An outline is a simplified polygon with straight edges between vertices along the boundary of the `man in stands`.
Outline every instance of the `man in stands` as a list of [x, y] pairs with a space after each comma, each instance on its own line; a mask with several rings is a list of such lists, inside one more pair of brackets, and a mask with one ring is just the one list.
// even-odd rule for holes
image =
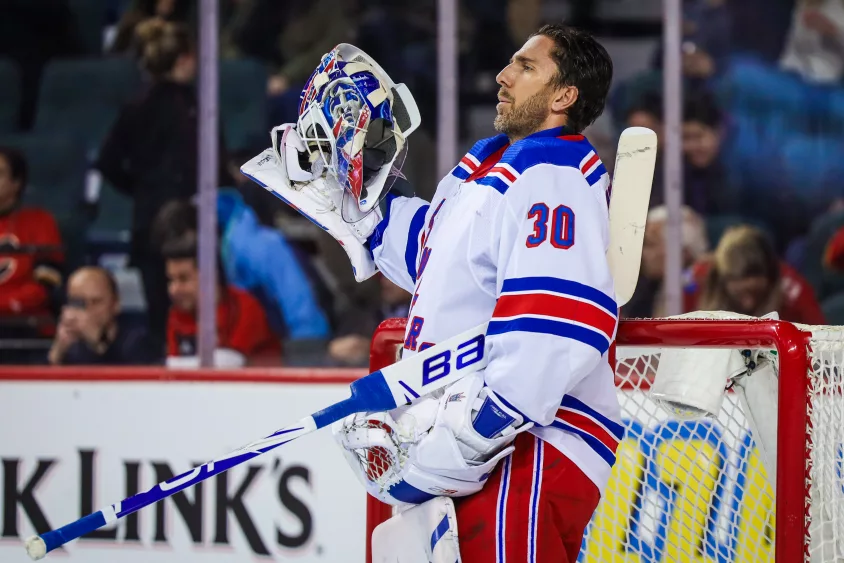
[[[247, 292], [227, 284], [221, 263], [217, 260], [217, 307], [216, 314], [217, 336], [217, 348], [215, 352], [215, 364], [219, 367], [241, 367], [252, 361], [278, 361], [280, 350], [279, 338], [270, 331], [266, 315], [258, 301]], [[162, 250], [168, 282], [168, 291], [172, 303], [167, 321], [167, 365], [173, 367], [194, 367], [198, 365], [197, 330], [197, 314], [200, 289], [196, 239], [193, 233], [165, 243]]]
[[67, 303], [63, 309], [55, 338], [48, 354], [48, 362], [53, 365], [138, 365], [155, 363], [161, 360], [149, 344], [142, 328], [129, 326], [119, 318], [120, 302], [116, 281], [109, 271], [99, 267], [83, 267], [73, 273], [68, 282]]
[[[23, 206], [21, 202], [27, 183], [27, 162], [20, 152], [12, 148], [0, 147], [0, 334], [16, 338], [27, 337], [51, 337], [54, 329], [55, 315], [51, 305], [52, 299], [63, 281], [61, 272], [64, 261], [59, 230], [56, 221], [50, 213], [42, 209]], [[22, 361], [22, 356], [3, 353], [3, 360], [10, 362]]]
[[782, 320], [807, 324], [825, 324], [825, 319], [811, 286], [797, 271], [778, 259], [772, 243], [763, 232], [754, 227], [743, 225], [726, 230], [712, 257], [704, 259], [695, 265], [692, 272], [693, 282], [687, 287], [685, 311], [705, 310], [716, 311], [729, 311], [754, 316], [761, 316], [776, 310]]

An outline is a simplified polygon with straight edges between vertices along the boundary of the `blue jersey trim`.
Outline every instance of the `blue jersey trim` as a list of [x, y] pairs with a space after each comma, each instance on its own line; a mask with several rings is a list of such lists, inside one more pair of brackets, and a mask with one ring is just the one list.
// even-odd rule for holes
[[620, 441], [624, 438], [625, 431], [623, 426], [613, 421], [590, 407], [581, 401], [569, 395], [565, 395], [561, 403], [561, 406], [581, 412], [595, 419], [602, 424]]
[[430, 205], [423, 205], [415, 213], [410, 223], [407, 244], [405, 251], [405, 259], [407, 271], [414, 283], [416, 282], [417, 272], [416, 264], [418, 255], [419, 245], [419, 236], [424, 226], [425, 218]]
[[615, 454], [604, 444], [599, 440], [590, 434], [575, 427], [560, 421], [556, 420], [551, 423], [551, 426], [574, 434], [580, 437], [612, 468], [616, 460]]
[[503, 321], [490, 321], [488, 326], [487, 335], [491, 336], [511, 332], [528, 332], [554, 335], [577, 341], [592, 347], [602, 355], [609, 349], [609, 342], [606, 337], [592, 330], [580, 326], [554, 320], [526, 317]]
[[596, 288], [574, 281], [551, 277], [525, 277], [523, 278], [511, 278], [503, 281], [502, 293], [544, 290], [573, 296], [589, 300], [605, 309], [614, 316], [618, 314], [618, 308], [615, 300]]

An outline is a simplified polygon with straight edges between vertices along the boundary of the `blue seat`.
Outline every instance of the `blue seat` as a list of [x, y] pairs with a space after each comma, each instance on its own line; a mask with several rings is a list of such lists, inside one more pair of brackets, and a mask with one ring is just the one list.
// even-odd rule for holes
[[8, 133], [16, 131], [18, 127], [20, 102], [21, 102], [21, 82], [20, 73], [16, 63], [10, 59], [0, 59], [0, 133]]
[[266, 128], [267, 111], [266, 104], [266, 87], [268, 76], [266, 67], [258, 61], [246, 59], [221, 61], [219, 70], [220, 74], [219, 103], [221, 119], [227, 148], [233, 152], [259, 150], [268, 144], [268, 132]]
[[96, 150], [124, 104], [138, 95], [142, 84], [140, 71], [132, 60], [120, 58], [106, 59], [73, 59], [53, 61], [46, 67], [41, 88], [33, 131], [43, 133], [53, 133], [60, 131], [72, 134], [84, 142], [86, 149]]

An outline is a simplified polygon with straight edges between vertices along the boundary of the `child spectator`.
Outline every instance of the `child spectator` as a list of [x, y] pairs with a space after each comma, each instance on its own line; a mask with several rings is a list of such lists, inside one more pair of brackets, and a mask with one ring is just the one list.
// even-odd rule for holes
[[16, 336], [27, 336], [18, 331], [27, 332], [21, 324], [24, 320], [38, 317], [52, 327], [54, 320], [54, 315], [51, 305], [51, 296], [61, 285], [64, 259], [60, 234], [54, 216], [42, 209], [21, 206], [21, 201], [27, 182], [27, 163], [21, 153], [13, 149], [0, 147], [0, 317], [5, 325], [15, 325]]
[[149, 344], [142, 328], [129, 326], [119, 317], [120, 301], [116, 282], [111, 273], [101, 267], [83, 267], [74, 272], [69, 279], [67, 291], [67, 303], [63, 308], [56, 336], [48, 354], [49, 363], [55, 365], [136, 365], [157, 363], [162, 358]]
[[[218, 258], [216, 323], [217, 327], [217, 349], [215, 353], [215, 366], [240, 367], [252, 360], [278, 360], [280, 351], [279, 339], [270, 331], [266, 316], [258, 301], [247, 292], [229, 285], [226, 280], [221, 263]], [[172, 303], [167, 324], [167, 365], [174, 367], [198, 367], [197, 330], [197, 314], [200, 289], [196, 239], [195, 233], [165, 242], [162, 252], [164, 256], [170, 298]]]
[[744, 225], [727, 229], [712, 257], [698, 262], [694, 267], [692, 284], [687, 295], [686, 310], [729, 311], [759, 317], [776, 310], [782, 320], [807, 324], [825, 324], [825, 319], [810, 284], [796, 271], [778, 259], [773, 246], [763, 232], [754, 227]]

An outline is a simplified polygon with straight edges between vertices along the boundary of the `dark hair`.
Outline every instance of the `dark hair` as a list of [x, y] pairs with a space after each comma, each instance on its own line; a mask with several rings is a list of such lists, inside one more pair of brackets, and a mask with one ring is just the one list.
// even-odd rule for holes
[[605, 48], [586, 32], [563, 24], [548, 24], [539, 29], [533, 36], [542, 35], [554, 41], [555, 46], [551, 54], [558, 67], [558, 73], [552, 81], [554, 87], [572, 86], [578, 89], [578, 98], [568, 110], [567, 119], [569, 128], [579, 133], [593, 123], [603, 113], [613, 74], [613, 63]]
[[151, 242], [155, 250], [162, 251], [165, 242], [180, 238], [189, 233], [196, 233], [198, 229], [197, 207], [189, 200], [171, 200], [164, 204], [156, 214], [151, 227]]
[[[161, 249], [162, 256], [165, 261], [172, 260], [184, 260], [188, 259], [193, 260], [198, 269], [198, 243], [196, 230], [184, 233], [180, 236], [175, 236], [163, 242]], [[220, 286], [227, 286], [227, 279], [221, 255], [218, 250], [216, 263], [217, 277], [217, 281]]]
[[641, 112], [652, 115], [662, 123], [664, 113], [662, 95], [656, 92], [648, 91], [636, 99], [629, 105], [625, 114], [625, 118], [628, 119], [635, 113]]
[[154, 79], [161, 79], [172, 71], [179, 57], [195, 51], [193, 40], [188, 31], [183, 25], [158, 19], [151, 19], [138, 24], [135, 33], [139, 58], [142, 66]]
[[22, 196], [28, 180], [28, 168], [26, 159], [24, 155], [20, 150], [10, 147], [0, 146], [0, 157], [4, 158], [9, 166], [12, 178], [20, 183], [20, 188], [17, 195], [19, 201]]
[[684, 106], [684, 122], [697, 122], [714, 129], [720, 126], [722, 119], [722, 115], [717, 103], [713, 97], [707, 93], [693, 94], [686, 99]]

